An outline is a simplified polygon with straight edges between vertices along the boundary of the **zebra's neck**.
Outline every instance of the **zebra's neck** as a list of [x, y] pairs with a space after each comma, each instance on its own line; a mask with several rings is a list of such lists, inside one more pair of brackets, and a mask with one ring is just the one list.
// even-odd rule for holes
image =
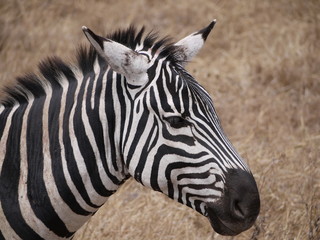
[[[61, 99], [59, 120], [60, 124], [59, 128], [62, 132], [60, 138], [62, 141], [60, 145], [69, 145], [64, 149], [65, 160], [68, 164], [74, 157], [74, 165], [66, 167], [78, 175], [77, 170], [84, 183], [85, 190], [93, 206], [99, 206], [103, 204], [108, 196], [115, 192], [127, 177], [127, 171], [123, 164], [120, 150], [121, 132], [123, 131], [120, 119], [123, 118], [124, 111], [121, 106], [121, 102], [126, 101], [120, 97], [117, 91], [121, 86], [120, 76], [113, 71], [97, 59], [94, 64], [93, 71], [83, 75], [79, 70], [73, 70], [78, 81], [63, 81], [61, 90], [56, 96], [56, 91], [53, 91], [54, 98]], [[63, 110], [61, 110], [61, 105], [64, 105]]]
[[[44, 84], [44, 94], [37, 96], [30, 95], [27, 101], [7, 107], [0, 106], [0, 149], [2, 153], [0, 157], [0, 172], [9, 172], [12, 176], [7, 179], [5, 175], [1, 175], [2, 186], [8, 185], [6, 192], [0, 193], [9, 197], [1, 202], [0, 210], [5, 215], [11, 215], [5, 211], [13, 208], [20, 209], [20, 214], [15, 215], [15, 221], [8, 218], [6, 224], [12, 225], [20, 219], [22, 223], [25, 215], [30, 221], [25, 223], [36, 232], [45, 234], [41, 238], [52, 238], [54, 233], [63, 236], [69, 236], [79, 228], [118, 188], [128, 176], [122, 161], [119, 142], [121, 141], [120, 132], [123, 131], [121, 123], [125, 110], [121, 105], [126, 99], [123, 94], [119, 95], [122, 81], [118, 81], [121, 77], [104, 65], [95, 60], [93, 71], [85, 74], [76, 69], [67, 69], [74, 74], [65, 75], [62, 71], [55, 85]], [[57, 229], [51, 229], [50, 222], [56, 222]], [[11, 150], [5, 147], [8, 145], [14, 146]], [[75, 79], [69, 79], [71, 75]]]

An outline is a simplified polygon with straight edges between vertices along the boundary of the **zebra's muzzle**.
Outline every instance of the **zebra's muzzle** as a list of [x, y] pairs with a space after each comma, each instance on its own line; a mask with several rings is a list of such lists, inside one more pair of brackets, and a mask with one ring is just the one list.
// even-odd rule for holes
[[207, 211], [208, 217], [213, 228], [216, 232], [222, 235], [229, 235], [231, 236], [236, 235], [250, 228], [254, 223], [260, 211], [260, 199], [258, 189], [255, 181], [251, 173], [241, 170], [234, 170], [229, 170], [226, 179], [225, 190], [222, 198], [215, 202], [207, 204]]

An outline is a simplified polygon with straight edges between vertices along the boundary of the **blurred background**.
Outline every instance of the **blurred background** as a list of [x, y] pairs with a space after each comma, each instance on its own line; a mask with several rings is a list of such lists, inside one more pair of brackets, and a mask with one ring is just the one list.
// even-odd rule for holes
[[[67, 61], [73, 62], [76, 49], [81, 44], [88, 44], [81, 30], [81, 25], [86, 25], [99, 34], [104, 35], [120, 28], [126, 28], [132, 23], [139, 27], [146, 26], [147, 30], [157, 30], [160, 36], [170, 35], [175, 41], [208, 25], [212, 19], [217, 19], [217, 23], [200, 54], [187, 67], [188, 71], [208, 90], [214, 100], [217, 111], [225, 131], [243, 157], [247, 160], [256, 179], [261, 193], [261, 213], [255, 225], [249, 230], [235, 237], [222, 237], [214, 233], [205, 217], [186, 207], [169, 199], [161, 194], [145, 188], [132, 180], [125, 183], [75, 236], [75, 240], [90, 239], [237, 239], [320, 239], [320, 2], [316, 0], [271, 0], [267, 1], [249, 0], [238, 1], [206, 0], [163, 1], [147, 0], [126, 1], [116, 0], [71, 1], [59, 0], [0, 0], [0, 86], [13, 86], [15, 77], [30, 72], [35, 72], [39, 61], [49, 56], [56, 55]], [[3, 91], [0, 97], [4, 97]]]

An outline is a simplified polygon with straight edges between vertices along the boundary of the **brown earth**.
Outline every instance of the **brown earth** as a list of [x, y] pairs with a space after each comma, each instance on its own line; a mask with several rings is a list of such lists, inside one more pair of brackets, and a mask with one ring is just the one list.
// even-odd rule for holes
[[99, 33], [104, 34], [119, 28], [125, 28], [131, 23], [157, 30], [163, 35], [170, 35], [176, 40], [207, 25], [212, 19], [217, 18], [217, 23], [203, 50], [188, 67], [189, 71], [212, 95], [224, 129], [236, 147], [248, 162], [257, 181], [261, 194], [261, 213], [255, 225], [249, 230], [233, 238], [220, 236], [214, 233], [206, 219], [192, 210], [130, 180], [120, 189], [76, 235], [75, 239], [241, 239], [320, 239], [320, 2], [316, 0], [279, 0], [261, 1], [253, 0], [235, 1], [206, 0], [164, 1], [147, 0], [127, 1], [113, 0], [105, 1], [97, 0], [93, 1], [7, 0], [0, 0], [0, 85], [13, 84], [13, 79], [17, 76], [35, 70], [38, 62], [48, 56], [57, 55], [67, 60], [72, 59], [78, 44], [86, 42], [80, 27], [84, 24]]

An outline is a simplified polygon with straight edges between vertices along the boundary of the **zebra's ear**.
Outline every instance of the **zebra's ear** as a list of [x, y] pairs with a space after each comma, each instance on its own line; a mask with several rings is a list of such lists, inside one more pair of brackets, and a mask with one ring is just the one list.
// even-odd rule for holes
[[147, 72], [149, 65], [149, 61], [147, 57], [138, 53], [135, 51], [121, 44], [106, 38], [101, 37], [92, 32], [91, 30], [84, 26], [81, 28], [89, 41], [99, 54], [101, 56], [105, 59], [113, 70], [125, 76], [129, 84], [138, 86], [145, 84], [148, 79]]
[[175, 43], [175, 46], [179, 46], [180, 48], [177, 52], [177, 59], [183, 63], [189, 62], [200, 50], [204, 44], [209, 34], [213, 28], [217, 20], [213, 20], [208, 26], [197, 32], [193, 33], [186, 37]]

